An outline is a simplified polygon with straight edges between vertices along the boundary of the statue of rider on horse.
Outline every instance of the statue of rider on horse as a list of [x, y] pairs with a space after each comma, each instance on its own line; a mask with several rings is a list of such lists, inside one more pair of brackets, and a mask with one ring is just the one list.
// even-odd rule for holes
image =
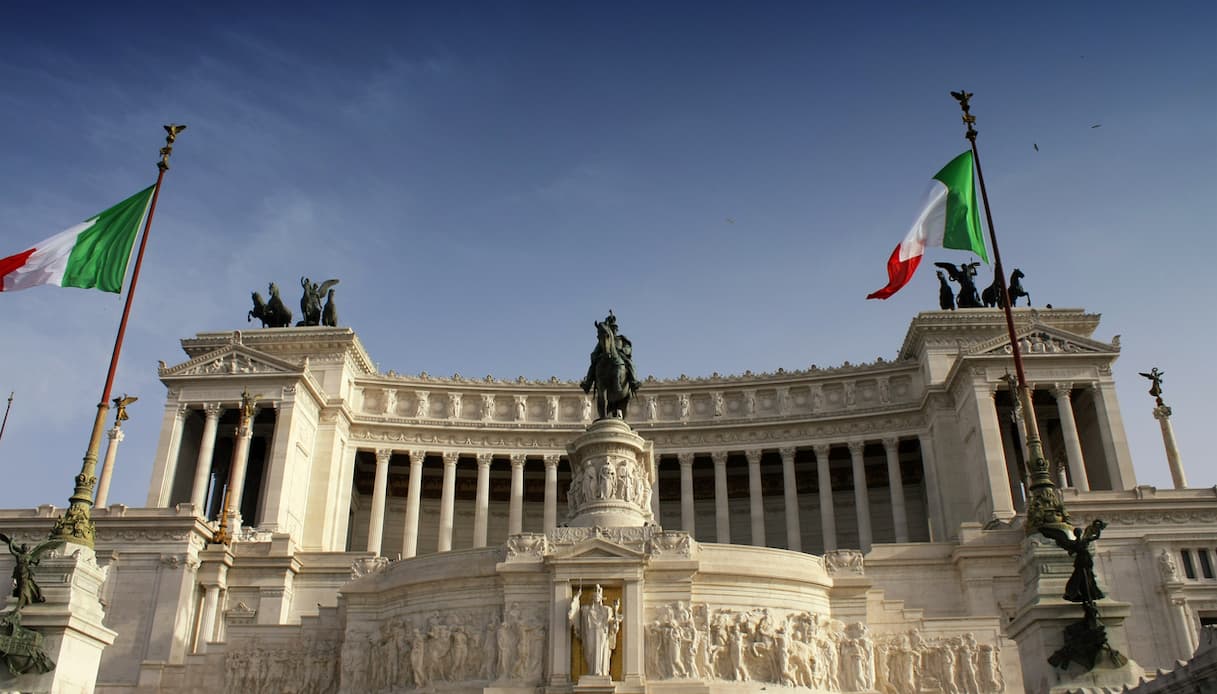
[[584, 392], [591, 393], [594, 387], [599, 420], [610, 416], [625, 419], [630, 400], [640, 387], [632, 360], [632, 345], [629, 339], [619, 333], [616, 319], [611, 310], [604, 321], [596, 321], [597, 335], [597, 345], [591, 356], [587, 375], [580, 385]]

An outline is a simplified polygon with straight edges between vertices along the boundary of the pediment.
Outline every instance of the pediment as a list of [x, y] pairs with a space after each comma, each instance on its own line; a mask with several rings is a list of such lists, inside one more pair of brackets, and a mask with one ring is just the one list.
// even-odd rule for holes
[[570, 561], [574, 560], [591, 561], [643, 561], [646, 557], [645, 553], [607, 540], [603, 538], [595, 537], [568, 547], [563, 547], [554, 553], [553, 559], [559, 561]]
[[[1046, 325], [1036, 323], [1017, 332], [1020, 350], [1024, 356], [1059, 354], [1103, 354], [1108, 355], [1119, 352], [1118, 338], [1114, 343], [1106, 343]], [[976, 344], [965, 352], [969, 355], [1006, 355], [1011, 353], [1009, 337], [1004, 335]]]
[[191, 376], [195, 377], [240, 375], [245, 374], [286, 374], [299, 375], [305, 370], [297, 365], [258, 351], [241, 344], [230, 344], [171, 367], [160, 367], [159, 374], [162, 378]]

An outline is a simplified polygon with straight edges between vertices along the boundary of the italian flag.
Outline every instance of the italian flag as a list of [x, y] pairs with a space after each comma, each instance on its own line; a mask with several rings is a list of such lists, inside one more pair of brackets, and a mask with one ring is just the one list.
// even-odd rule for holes
[[929, 246], [971, 251], [987, 263], [988, 260], [977, 210], [973, 170], [973, 157], [971, 151], [965, 151], [935, 174], [923, 199], [919, 214], [907, 235], [896, 247], [887, 262], [889, 281], [885, 287], [868, 295], [866, 299], [886, 299], [906, 285], [911, 279], [922, 258], [925, 248]]
[[41, 285], [98, 289], [106, 292], [121, 293], [128, 263], [139, 227], [147, 211], [153, 192], [153, 185], [91, 218], [53, 236], [24, 251], [0, 260], [0, 291], [13, 291]]

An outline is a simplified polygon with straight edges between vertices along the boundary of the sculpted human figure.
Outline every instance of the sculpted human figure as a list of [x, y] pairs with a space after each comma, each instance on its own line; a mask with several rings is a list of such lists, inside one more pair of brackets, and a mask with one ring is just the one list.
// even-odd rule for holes
[[977, 669], [977, 643], [974, 636], [971, 632], [966, 632], [957, 647], [960, 687], [969, 694], [976, 694], [980, 692]]
[[618, 497], [628, 502], [633, 502], [635, 499], [635, 491], [637, 480], [634, 471], [634, 467], [629, 461], [625, 461], [620, 465], [618, 474], [619, 484], [619, 492]]
[[49, 540], [41, 543], [31, 549], [27, 542], [17, 546], [8, 535], [0, 533], [0, 542], [4, 542], [15, 561], [12, 571], [12, 597], [16, 598], [16, 602], [11, 611], [14, 615], [31, 603], [44, 603], [45, 599], [39, 586], [34, 578], [35, 569], [40, 562], [43, 554], [63, 544], [62, 540]]
[[568, 620], [573, 630], [581, 639], [586, 671], [589, 675], [609, 676], [610, 661], [622, 620], [619, 601], [611, 607], [603, 603], [603, 588], [597, 583], [591, 604], [580, 605], [582, 590], [578, 591], [572, 599], [568, 613]]
[[647, 421], [654, 421], [658, 419], [657, 404], [657, 396], [649, 396], [646, 401], [646, 405]]
[[606, 462], [599, 468], [599, 481], [598, 498], [603, 500], [613, 498], [616, 487], [616, 471], [611, 462]]
[[410, 652], [409, 657], [412, 676], [416, 687], [422, 687], [427, 685], [429, 680], [426, 662], [426, 637], [418, 627], [412, 627], [409, 638]]
[[687, 420], [690, 412], [690, 402], [688, 394], [682, 394], [679, 398], [679, 418], [682, 420]]
[[515, 630], [512, 624], [505, 620], [497, 626], [496, 641], [498, 656], [498, 671], [500, 679], [509, 679], [515, 659]]
[[423, 418], [429, 416], [430, 408], [429, 393], [425, 391], [419, 391], [417, 394], [417, 399], [415, 415], [416, 418]]
[[559, 419], [560, 411], [560, 401], [558, 396], [550, 396], [549, 399], [548, 413], [550, 421], [556, 421]]
[[597, 330], [597, 344], [590, 356], [590, 364], [585, 378], [580, 385], [585, 393], [591, 393], [594, 389], [599, 417], [626, 418], [629, 402], [641, 385], [637, 378], [632, 359], [632, 342], [618, 331], [616, 318], [611, 310], [605, 320], [595, 322]]
[[1074, 558], [1074, 570], [1066, 585], [1064, 599], [1073, 602], [1089, 604], [1106, 597], [1097, 584], [1094, 573], [1094, 563], [1091, 546], [1100, 536], [1102, 530], [1106, 528], [1106, 522], [1097, 519], [1084, 529], [1075, 527], [1071, 538], [1061, 529], [1045, 527], [1041, 532], [1055, 541], [1057, 545], [1071, 554]]

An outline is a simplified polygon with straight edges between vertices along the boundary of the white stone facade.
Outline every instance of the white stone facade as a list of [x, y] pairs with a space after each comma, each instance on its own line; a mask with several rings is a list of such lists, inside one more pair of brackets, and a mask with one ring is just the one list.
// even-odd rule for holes
[[[897, 360], [786, 372], [646, 381], [615, 443], [594, 441], [590, 402], [573, 381], [382, 375], [352, 330], [320, 327], [206, 333], [181, 341], [188, 360], [159, 372], [169, 392], [146, 508], [96, 509], [98, 564], [110, 567], [102, 598], [116, 641], [102, 653], [98, 692], [463, 691], [753, 691], [777, 686], [816, 691], [1041, 691], [1058, 680], [1031, 652], [1054, 632], [1033, 627], [1051, 592], [1052, 560], [1039, 561], [1021, 526], [1026, 468], [1012, 398], [1002, 378], [1011, 364], [1004, 320], [998, 311], [922, 312], [913, 321]], [[1110, 374], [1120, 346], [1094, 338], [1099, 316], [1072, 309], [1014, 311], [1047, 455], [1066, 482], [1065, 499], [1077, 525], [1101, 517], [1110, 524], [1097, 547], [1096, 565], [1122, 649], [1150, 672], [1192, 654], [1203, 622], [1217, 619], [1217, 490], [1137, 487]], [[579, 679], [566, 612], [573, 593], [598, 583], [621, 605], [622, 622], [609, 683]], [[0, 529], [21, 539], [44, 535], [57, 511], [0, 511]], [[232, 546], [208, 545], [225, 490], [235, 494], [241, 527]], [[239, 396], [245, 388], [260, 397], [252, 426], [237, 432]], [[240, 484], [228, 484], [228, 470], [245, 469]]]

